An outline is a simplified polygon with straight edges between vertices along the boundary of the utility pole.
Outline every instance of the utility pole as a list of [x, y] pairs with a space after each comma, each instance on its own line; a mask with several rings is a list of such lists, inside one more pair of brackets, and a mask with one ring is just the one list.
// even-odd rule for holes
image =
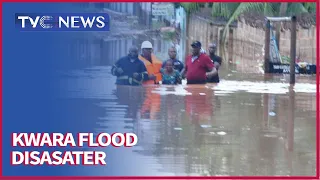
[[290, 54], [291, 58], [290, 67], [290, 84], [295, 84], [295, 68], [296, 52], [296, 27], [297, 21], [295, 16], [292, 17], [291, 28], [291, 38]]
[[267, 20], [266, 26], [265, 37], [265, 54], [264, 67], [264, 71], [265, 73], [269, 73], [270, 72], [269, 68], [270, 56], [270, 33], [271, 27], [270, 20]]

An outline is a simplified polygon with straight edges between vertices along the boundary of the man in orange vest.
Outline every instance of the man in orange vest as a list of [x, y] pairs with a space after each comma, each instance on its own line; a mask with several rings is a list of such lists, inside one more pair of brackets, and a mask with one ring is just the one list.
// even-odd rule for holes
[[159, 84], [159, 81], [162, 81], [162, 76], [160, 72], [160, 71], [162, 67], [162, 61], [158, 60], [156, 56], [152, 53], [153, 47], [150, 41], [144, 41], [141, 46], [141, 50], [142, 52], [140, 56], [139, 54], [139, 59], [144, 62], [146, 68], [149, 76], [148, 75], [148, 80], [144, 81], [143, 84]]

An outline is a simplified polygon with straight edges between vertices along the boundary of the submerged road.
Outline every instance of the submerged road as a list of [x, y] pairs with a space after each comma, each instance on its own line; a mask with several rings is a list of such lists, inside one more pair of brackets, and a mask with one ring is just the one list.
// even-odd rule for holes
[[77, 119], [78, 123], [83, 125], [82, 130], [90, 130], [96, 133], [103, 132], [135, 132], [139, 138], [137, 146], [130, 148], [114, 148], [110, 147], [99, 149], [107, 152], [107, 167], [92, 167], [79, 168], [78, 175], [133, 176], [179, 175], [232, 176], [271, 176], [275, 175], [288, 176], [315, 176], [316, 170], [316, 88], [315, 77], [298, 76], [295, 87], [288, 86], [288, 77], [283, 75], [271, 76], [266, 76], [259, 74], [234, 74], [228, 79], [222, 79], [218, 85], [214, 84], [186, 86], [182, 85], [174, 86], [153, 86], [137, 87], [115, 86], [115, 78], [110, 75], [110, 67], [95, 67], [90, 69], [74, 71], [63, 77], [60, 82], [60, 96], [65, 102], [70, 118]]

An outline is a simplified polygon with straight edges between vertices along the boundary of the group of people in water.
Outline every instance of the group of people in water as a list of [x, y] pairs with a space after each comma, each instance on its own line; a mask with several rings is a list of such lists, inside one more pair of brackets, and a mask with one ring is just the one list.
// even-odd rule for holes
[[222, 62], [222, 58], [216, 55], [216, 50], [217, 48], [215, 44], [209, 44], [209, 55], [204, 50], [200, 42], [196, 41], [191, 44], [192, 50], [192, 55], [187, 56], [184, 63], [177, 59], [177, 50], [173, 47], [169, 48], [168, 53], [169, 59], [163, 62], [156, 57], [153, 53], [153, 48], [152, 43], [148, 41], [144, 41], [141, 46], [141, 54], [139, 54], [138, 48], [134, 46], [129, 49], [129, 54], [119, 59], [112, 67], [112, 75], [117, 76], [116, 85], [132, 85], [136, 86], [146, 84], [166, 84], [170, 85], [177, 84], [181, 84], [182, 79], [186, 78], [188, 84], [204, 84], [208, 82], [217, 83], [219, 82], [218, 70]]

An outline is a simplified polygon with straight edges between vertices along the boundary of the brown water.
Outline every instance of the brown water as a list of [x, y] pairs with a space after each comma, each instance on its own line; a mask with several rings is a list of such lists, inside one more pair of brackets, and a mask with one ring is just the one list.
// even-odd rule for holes
[[[110, 67], [102, 67], [98, 66], [90, 69], [74, 71], [71, 76], [63, 79], [61, 86], [67, 88], [67, 97], [89, 102], [91, 108], [86, 107], [86, 117], [82, 120], [94, 122], [94, 128], [97, 133], [102, 131], [135, 132], [139, 139], [136, 147], [118, 151], [112, 157], [117, 163], [110, 162], [109, 169], [128, 169], [121, 172], [114, 171], [110, 173], [105, 169], [97, 168], [89, 173], [93, 175], [208, 175], [214, 176], [223, 175], [233, 176], [242, 175], [251, 176], [255, 175], [270, 176], [276, 175], [289, 176], [315, 176], [316, 166], [316, 90], [315, 76], [297, 76], [297, 83], [294, 87], [288, 85], [288, 76], [282, 75], [243, 74], [231, 70], [222, 72], [223, 76], [219, 84], [195, 85], [127, 87], [114, 85], [116, 79], [110, 75]], [[121, 157], [126, 158], [130, 163], [121, 163]]]

